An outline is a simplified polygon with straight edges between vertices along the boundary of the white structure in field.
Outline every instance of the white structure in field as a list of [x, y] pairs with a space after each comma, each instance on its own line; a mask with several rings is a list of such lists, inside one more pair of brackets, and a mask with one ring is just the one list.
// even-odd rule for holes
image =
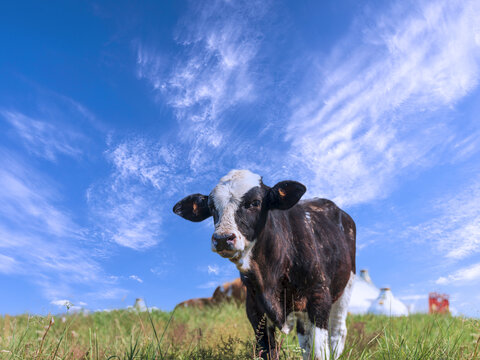
[[382, 288], [380, 294], [376, 300], [372, 302], [368, 310], [368, 313], [379, 315], [396, 316], [408, 316], [409, 314], [407, 306], [393, 296], [392, 291], [388, 288]]
[[141, 298], [137, 298], [133, 307], [134, 310], [140, 312], [145, 312], [147, 311], [147, 307], [145, 301]]
[[353, 314], [366, 314], [370, 306], [374, 300], [378, 298], [380, 291], [372, 282], [367, 270], [361, 270], [359, 275], [357, 275], [354, 283], [348, 311]]
[[403, 316], [409, 314], [408, 308], [399, 300], [395, 298], [389, 288], [378, 289], [373, 283], [367, 270], [361, 270], [359, 275], [356, 276], [348, 311], [353, 314], [364, 314], [368, 313], [381, 315], [394, 316]]

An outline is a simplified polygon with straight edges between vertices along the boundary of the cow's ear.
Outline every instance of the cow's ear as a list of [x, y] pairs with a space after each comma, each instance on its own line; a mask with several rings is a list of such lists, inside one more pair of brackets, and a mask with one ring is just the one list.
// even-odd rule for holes
[[202, 221], [211, 216], [210, 210], [208, 206], [208, 196], [200, 194], [192, 194], [177, 202], [173, 208], [173, 212], [178, 215], [186, 219], [194, 222], [198, 222]]
[[296, 204], [300, 199], [306, 191], [306, 187], [302, 184], [298, 182], [294, 181], [290, 181], [286, 180], [278, 183], [273, 187], [269, 190], [268, 197], [268, 205], [270, 209], [275, 209], [286, 210], [290, 208]]

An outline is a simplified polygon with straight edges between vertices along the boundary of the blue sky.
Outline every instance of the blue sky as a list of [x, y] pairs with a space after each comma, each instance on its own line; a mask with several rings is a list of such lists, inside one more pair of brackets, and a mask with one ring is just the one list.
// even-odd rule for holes
[[60, 312], [62, 299], [92, 310], [126, 307], [142, 296], [149, 305], [169, 310], [184, 299], [210, 295], [217, 284], [238, 276], [234, 266], [209, 250], [213, 222], [190, 223], [171, 213], [173, 204], [186, 195], [197, 192], [208, 194], [220, 177], [233, 168], [247, 168], [262, 175], [267, 185], [291, 178], [307, 185], [307, 197], [319, 196], [333, 199], [356, 219], [358, 234], [357, 269], [368, 268], [377, 286], [391, 286], [395, 295], [420, 310], [426, 309], [428, 291], [447, 292], [457, 312], [480, 317], [480, 3], [476, 1], [328, 1], [279, 2], [263, 1], [62, 2], [3, 2], [0, 6], [0, 271], [0, 314]]

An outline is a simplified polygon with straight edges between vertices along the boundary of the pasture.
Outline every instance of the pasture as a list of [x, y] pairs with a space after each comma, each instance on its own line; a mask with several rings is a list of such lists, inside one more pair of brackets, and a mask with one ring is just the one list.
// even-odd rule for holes
[[[0, 317], [0, 359], [7, 359], [154, 359], [255, 359], [255, 344], [253, 332], [246, 317], [244, 307], [233, 304], [225, 304], [218, 307], [200, 309], [182, 308], [172, 312], [153, 311], [140, 313], [124, 310], [83, 314], [79, 313], [55, 316], [35, 316], [25, 315]], [[480, 359], [480, 320], [447, 316], [433, 316], [418, 314], [409, 317], [391, 318], [368, 315], [349, 315], [347, 321], [349, 330], [345, 352], [340, 359]], [[294, 331], [289, 336], [276, 332], [282, 351], [279, 359], [302, 359], [301, 352]]]

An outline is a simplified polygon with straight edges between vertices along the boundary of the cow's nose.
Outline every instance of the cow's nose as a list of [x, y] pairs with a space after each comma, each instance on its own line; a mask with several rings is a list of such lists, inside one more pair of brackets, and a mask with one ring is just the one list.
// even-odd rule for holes
[[214, 248], [215, 246], [216, 251], [231, 250], [232, 250], [235, 243], [236, 238], [235, 234], [231, 233], [232, 234], [228, 234], [220, 233], [222, 234], [214, 233], [212, 237], [212, 241]]

